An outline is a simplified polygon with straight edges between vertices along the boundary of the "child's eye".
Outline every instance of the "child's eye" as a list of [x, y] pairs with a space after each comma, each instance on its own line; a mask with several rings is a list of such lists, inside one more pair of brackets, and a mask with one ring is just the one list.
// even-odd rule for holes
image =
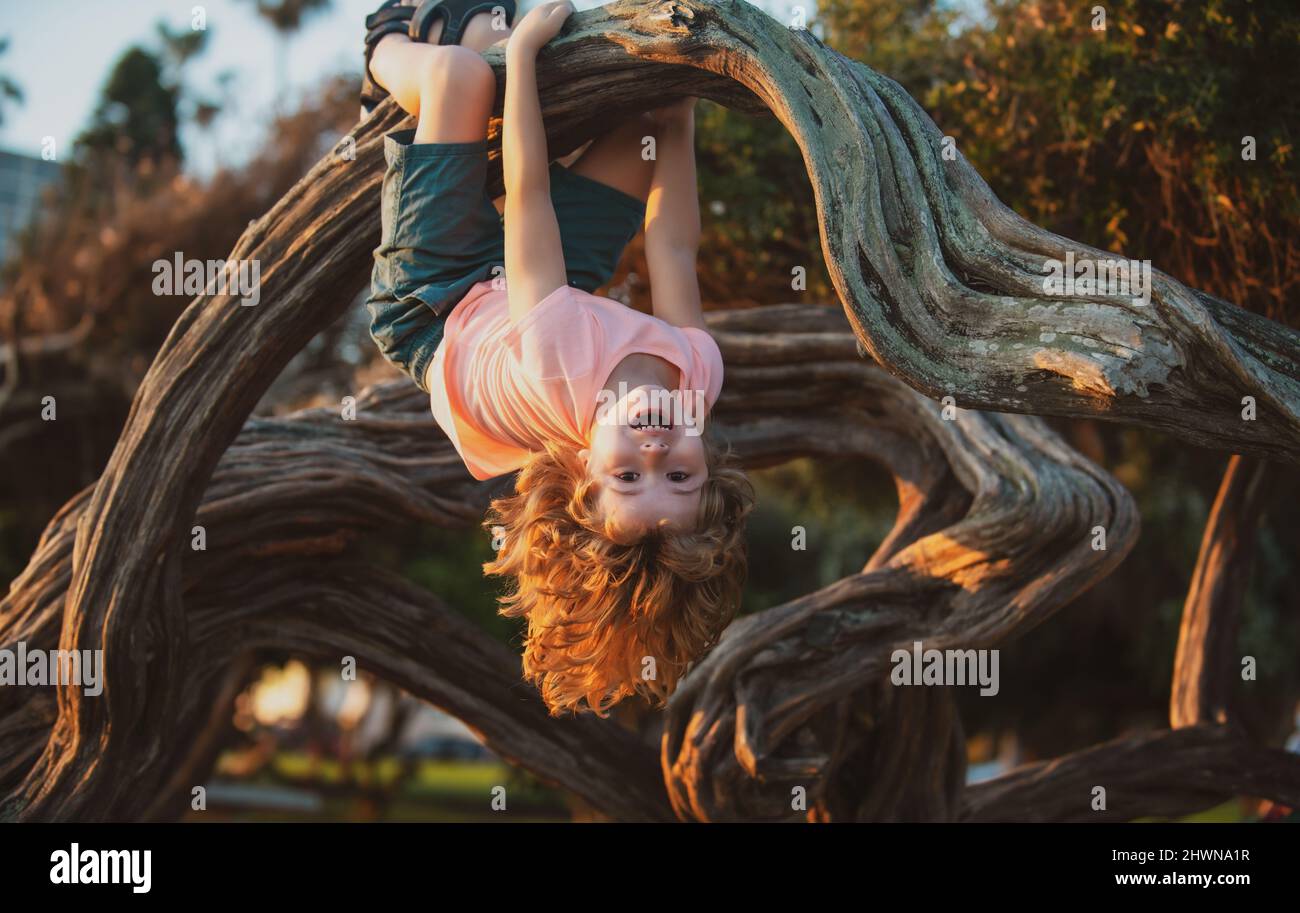
[[667, 477], [670, 481], [679, 483], [685, 481], [690, 477], [687, 473], [679, 471], [668, 473]]
[[628, 471], [622, 473], [616, 474], [616, 478], [625, 482], [635, 482], [639, 477], [639, 473]]

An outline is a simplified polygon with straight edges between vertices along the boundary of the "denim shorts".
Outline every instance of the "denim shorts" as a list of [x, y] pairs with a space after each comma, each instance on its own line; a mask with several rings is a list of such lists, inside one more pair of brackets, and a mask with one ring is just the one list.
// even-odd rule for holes
[[[382, 186], [380, 247], [375, 251], [369, 306], [370, 334], [386, 359], [413, 379], [426, 393], [425, 372], [442, 338], [445, 320], [474, 284], [504, 273], [503, 216], [496, 210], [486, 188], [488, 140], [452, 143], [413, 144], [414, 129], [391, 132], [385, 138], [386, 172]], [[551, 196], [561, 235], [568, 285], [591, 293], [610, 281], [625, 248], [643, 224], [646, 203], [619, 190], [554, 163], [550, 167]]]

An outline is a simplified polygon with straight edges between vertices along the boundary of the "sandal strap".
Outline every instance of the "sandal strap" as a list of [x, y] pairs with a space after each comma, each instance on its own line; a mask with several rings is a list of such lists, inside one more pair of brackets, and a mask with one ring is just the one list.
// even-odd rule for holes
[[381, 87], [367, 79], [360, 94], [360, 101], [363, 108], [367, 113], [373, 111], [375, 107], [388, 97], [389, 93]]
[[414, 13], [415, 8], [411, 6], [401, 5], [401, 0], [387, 0], [377, 11], [366, 17], [365, 26], [368, 31], [387, 23], [396, 21], [407, 22]]
[[513, 24], [517, 8], [515, 0], [424, 0], [415, 9], [415, 14], [410, 21], [409, 36], [414, 40], [426, 43], [433, 24], [438, 18], [444, 19], [444, 27], [439, 39], [439, 45], [460, 44], [465, 25], [479, 12], [490, 11], [499, 6], [505, 11], [507, 24]]
[[[446, 18], [445, 6], [443, 0], [425, 0], [413, 8], [413, 15], [409, 23], [408, 35], [413, 41], [426, 42], [433, 23], [439, 18]], [[448, 29], [445, 25], [443, 35]]]
[[382, 38], [390, 34], [406, 34], [409, 29], [405, 20], [389, 22], [368, 32], [365, 39], [365, 49], [368, 63], [369, 56]]
[[402, 0], [387, 0], [379, 10], [367, 17], [365, 23], [367, 30], [365, 38], [366, 62], [368, 66], [372, 51], [382, 38], [390, 34], [407, 33], [409, 21], [414, 12], [414, 7], [399, 4]]
[[390, 94], [375, 82], [370, 74], [369, 68], [374, 51], [380, 41], [389, 34], [406, 34], [409, 21], [414, 12], [414, 7], [402, 4], [400, 0], [385, 0], [378, 10], [365, 18], [365, 27], [363, 79], [360, 97], [363, 110], [368, 114]]
[[444, 27], [439, 41], [441, 45], [459, 44], [466, 23], [478, 13], [501, 7], [504, 11], [507, 24], [513, 25], [517, 11], [517, 0], [423, 0], [418, 6], [404, 5], [401, 0], [387, 0], [364, 21], [367, 31], [365, 38], [363, 81], [360, 95], [363, 108], [367, 113], [390, 95], [385, 89], [374, 82], [369, 73], [369, 67], [374, 50], [382, 38], [390, 34], [407, 34], [413, 41], [426, 42], [434, 22], [441, 17], [444, 21]]

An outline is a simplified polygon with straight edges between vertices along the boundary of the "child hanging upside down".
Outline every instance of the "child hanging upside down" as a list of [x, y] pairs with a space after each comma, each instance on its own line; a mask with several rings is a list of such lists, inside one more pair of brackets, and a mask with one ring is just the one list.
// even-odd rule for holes
[[[427, 0], [415, 7], [391, 0], [367, 20], [367, 72], [361, 100], [369, 111], [389, 93], [418, 123], [384, 137], [388, 168], [382, 188], [382, 238], [372, 275], [371, 334], [386, 358], [430, 394], [433, 414], [477, 480], [518, 471], [514, 495], [494, 501], [486, 526], [498, 527], [499, 553], [483, 570], [514, 579], [502, 601], [502, 615], [528, 618], [522, 669], [554, 714], [587, 709], [601, 714], [632, 693], [662, 705], [693, 661], [714, 644], [737, 610], [746, 566], [742, 527], [753, 502], [752, 487], [703, 432], [723, 379], [722, 357], [703, 320], [695, 267], [700, 230], [695, 168], [693, 97], [630, 119], [596, 138], [569, 168], [550, 162], [536, 83], [536, 56], [574, 10], [568, 2], [544, 2], [513, 28], [514, 0]], [[654, 317], [593, 293], [609, 281], [626, 245], [644, 223]], [[486, 192], [487, 130], [496, 91], [495, 73], [479, 52], [505, 39], [507, 60], [502, 145], [505, 196], [494, 202]], [[652, 161], [642, 157], [643, 138], [653, 135], [657, 151]]]

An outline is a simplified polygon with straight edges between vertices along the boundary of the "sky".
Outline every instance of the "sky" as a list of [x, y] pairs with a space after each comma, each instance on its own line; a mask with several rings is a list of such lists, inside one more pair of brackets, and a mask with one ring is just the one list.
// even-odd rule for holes
[[[0, 132], [0, 149], [39, 156], [44, 137], [54, 137], [59, 157], [89, 120], [111, 66], [131, 44], [155, 45], [155, 22], [165, 20], [173, 31], [190, 27], [194, 7], [203, 6], [210, 35], [207, 51], [187, 66], [184, 82], [201, 96], [220, 97], [217, 75], [228, 70], [237, 74], [232, 89], [236, 106], [209, 135], [188, 127], [182, 134], [189, 169], [200, 175], [210, 174], [217, 161], [232, 165], [246, 159], [265, 139], [264, 131], [276, 99], [278, 42], [272, 30], [255, 15], [253, 0], [0, 0], [0, 38], [9, 38], [9, 48], [0, 58], [0, 72], [19, 84], [26, 98], [22, 104], [6, 104]], [[290, 104], [332, 73], [360, 71], [364, 17], [378, 7], [381, 0], [333, 0], [331, 8], [314, 16], [289, 44], [287, 66]], [[794, 0], [763, 0], [757, 4], [768, 10], [786, 10]], [[603, 5], [595, 0], [574, 0], [579, 10]], [[521, 9], [531, 8], [534, 0], [522, 0]]]

